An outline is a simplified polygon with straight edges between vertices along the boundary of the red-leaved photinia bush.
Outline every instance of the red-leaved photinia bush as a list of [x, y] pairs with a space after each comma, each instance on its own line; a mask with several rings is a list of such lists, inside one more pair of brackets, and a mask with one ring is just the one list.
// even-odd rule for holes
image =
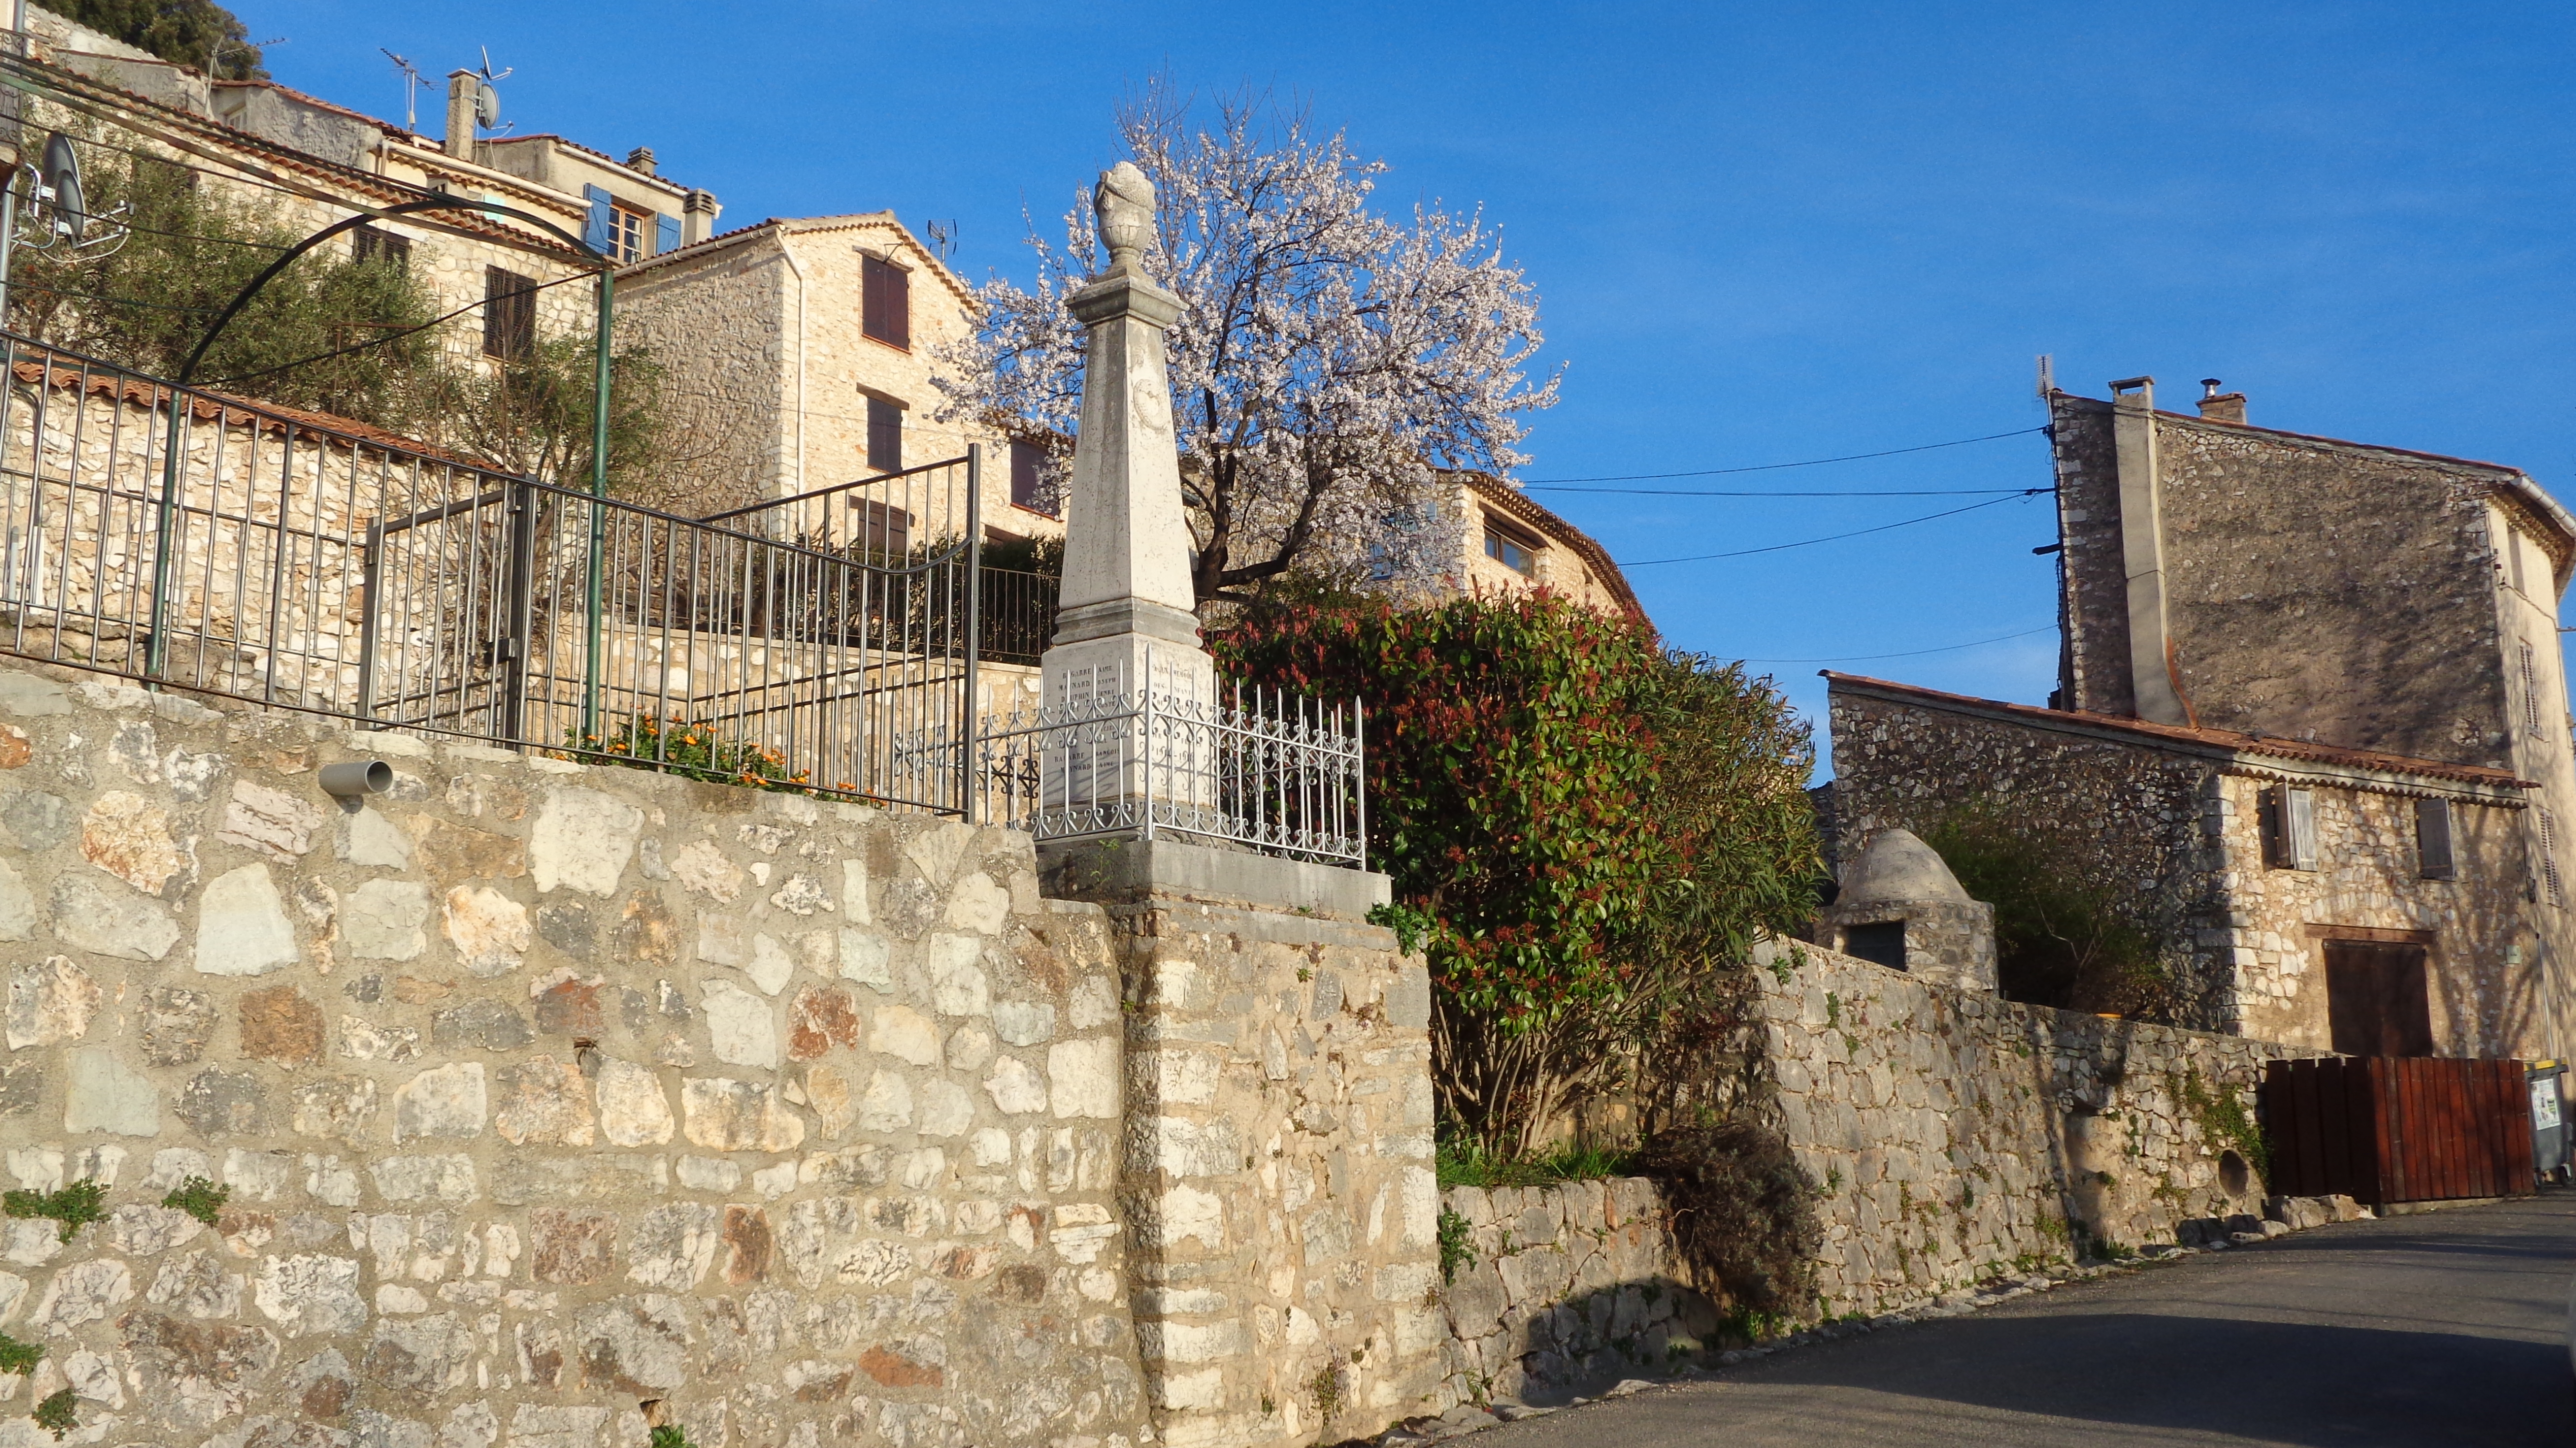
[[1813, 757], [1807, 731], [1769, 681], [1748, 679], [1740, 666], [1663, 650], [1649, 625], [1543, 594], [1399, 607], [1381, 599], [1317, 598], [1250, 615], [1212, 640], [1223, 670], [1245, 680], [1325, 698], [1359, 698], [1366, 706], [1371, 866], [1391, 875], [1397, 906], [1421, 929], [1435, 988], [1436, 1082], [1448, 1127], [1506, 1154], [1528, 1149], [1536, 1133], [1587, 1096], [1631, 1084], [1678, 1020], [1731, 1010], [1755, 935], [1793, 929], [1813, 906], [1817, 861], [1812, 814], [1802, 789]]

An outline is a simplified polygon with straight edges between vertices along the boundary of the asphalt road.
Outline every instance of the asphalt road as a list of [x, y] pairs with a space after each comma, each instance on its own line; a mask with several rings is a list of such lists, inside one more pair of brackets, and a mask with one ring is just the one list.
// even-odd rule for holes
[[1577, 1407], [1475, 1434], [1475, 1448], [1764, 1448], [1768, 1445], [1862, 1444], [2016, 1448], [2020, 1445], [2308, 1445], [2337, 1448], [2576, 1444], [2566, 1332], [2570, 1276], [2576, 1276], [2576, 1189], [2543, 1197], [2315, 1229], [2273, 1242], [2065, 1286], [1966, 1315], [1800, 1348], [1696, 1382]]

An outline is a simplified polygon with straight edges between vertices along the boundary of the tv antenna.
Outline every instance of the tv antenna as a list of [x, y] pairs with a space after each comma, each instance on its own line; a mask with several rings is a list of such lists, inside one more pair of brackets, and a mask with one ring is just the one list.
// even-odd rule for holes
[[2036, 358], [2035, 394], [2043, 401], [2047, 400], [2055, 390], [2053, 354], [2039, 354]]
[[480, 47], [482, 66], [478, 73], [480, 77], [475, 96], [475, 122], [485, 130], [498, 129], [500, 112], [500, 99], [496, 83], [514, 73], [514, 67], [503, 68], [497, 75], [493, 72], [487, 47]]
[[402, 78], [405, 86], [406, 134], [417, 133], [416, 102], [417, 89], [429, 83], [409, 59], [380, 46], [380, 52], [388, 57]]
[[925, 223], [925, 231], [943, 263], [949, 259], [958, 235], [959, 223], [953, 219], [945, 221], [932, 220]]

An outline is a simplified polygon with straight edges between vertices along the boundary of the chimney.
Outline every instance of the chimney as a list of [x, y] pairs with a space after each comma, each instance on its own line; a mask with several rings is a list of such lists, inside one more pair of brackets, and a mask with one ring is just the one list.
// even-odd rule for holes
[[648, 176], [655, 175], [656, 160], [654, 151], [648, 146], [639, 146], [630, 152], [625, 163], [628, 168]]
[[474, 71], [460, 69], [450, 74], [445, 135], [442, 148], [448, 156], [468, 161], [473, 161], [477, 87], [479, 78]]
[[2221, 379], [2205, 378], [2200, 381], [2204, 391], [2197, 404], [2200, 417], [2205, 420], [2242, 425], [2246, 424], [2246, 395], [2241, 392], [2220, 393]]
[[712, 193], [703, 189], [691, 189], [686, 195], [683, 205], [683, 244], [688, 245], [709, 239], [714, 233], [715, 222], [720, 210], [717, 200]]

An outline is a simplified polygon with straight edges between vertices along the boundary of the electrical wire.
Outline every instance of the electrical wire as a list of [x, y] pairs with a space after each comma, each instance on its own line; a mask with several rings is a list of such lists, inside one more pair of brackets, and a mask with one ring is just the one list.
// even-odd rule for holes
[[[489, 304], [492, 299], [471, 303], [417, 325], [384, 336], [290, 362], [254, 371], [205, 380], [196, 385], [211, 387], [228, 385], [319, 362], [379, 346], [422, 332]], [[512, 296], [531, 296], [538, 292], [570, 282], [596, 280], [593, 274], [579, 273], [514, 292]]]
[[1680, 497], [1737, 498], [1929, 497], [2027, 493], [2029, 489], [2009, 488], [1989, 488], [1916, 490], [1738, 491], [1569, 487], [1533, 484], [1524, 486], [1526, 490], [1575, 492], [1589, 494]]
[[1538, 480], [1521, 484], [1525, 488], [1571, 489], [1567, 485], [1580, 484], [1652, 481], [1802, 468], [1910, 454], [2046, 432], [2050, 425], [2043, 425], [2002, 433], [1868, 453], [1779, 463], [1640, 475], [1624, 475]]
[[1740, 662], [1771, 664], [1797, 664], [1855, 662], [1912, 657], [1971, 648], [2025, 637], [2055, 630], [2057, 625], [2053, 623], [2015, 633], [1965, 643], [1922, 649], [1862, 656], [1847, 656], [1816, 658], [1747, 658]]
[[[1625, 569], [1742, 557], [1810, 546], [1862, 536], [1933, 521], [2016, 500], [2013, 496], [1993, 499], [1959, 508], [1864, 529], [1793, 542], [1712, 554], [1619, 563]], [[2053, 491], [2047, 487], [2022, 490], [2017, 497], [2022, 499]]]

